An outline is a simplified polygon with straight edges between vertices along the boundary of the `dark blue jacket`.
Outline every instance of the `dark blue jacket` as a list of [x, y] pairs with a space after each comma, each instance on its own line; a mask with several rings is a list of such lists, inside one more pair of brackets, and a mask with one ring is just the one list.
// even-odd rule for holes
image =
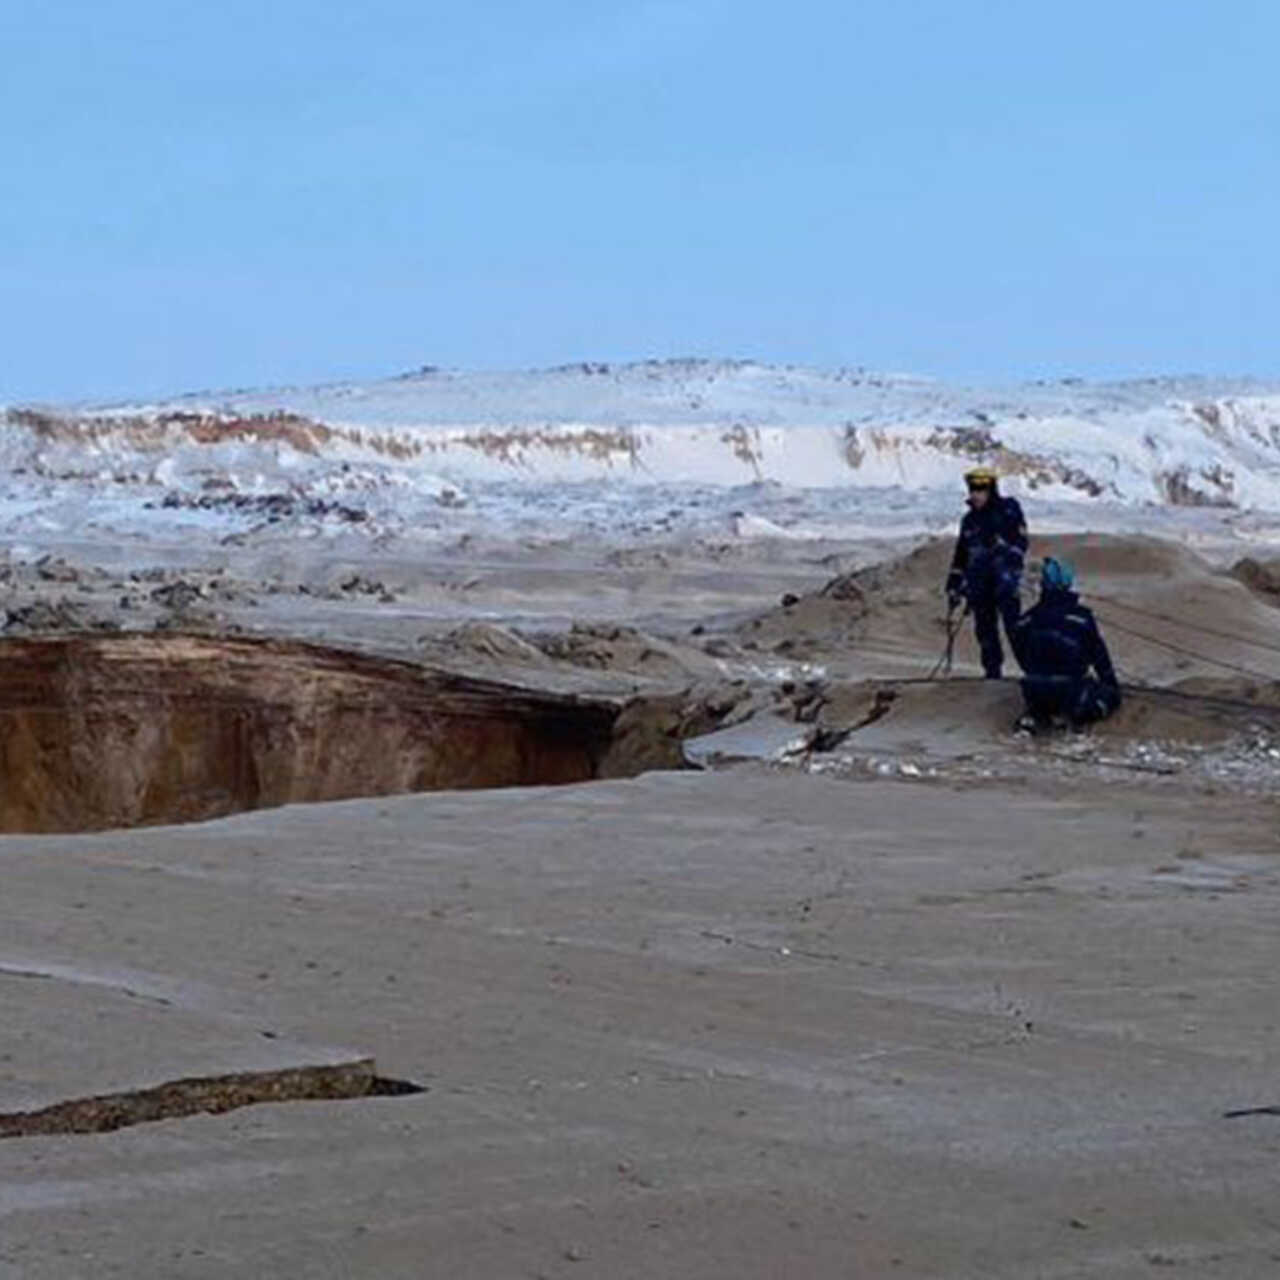
[[1092, 667], [1103, 686], [1118, 687], [1117, 677], [1106, 646], [1091, 610], [1080, 603], [1077, 593], [1067, 590], [1045, 590], [1037, 604], [1023, 614], [1016, 625], [1012, 639], [1017, 658], [1028, 676], [1065, 678], [1076, 681], [1084, 678]]
[[1028, 544], [1025, 519], [1019, 502], [1015, 498], [1001, 496], [997, 491], [981, 509], [971, 508], [962, 519], [947, 582], [948, 592], [959, 591], [974, 578], [1002, 572], [1020, 574]]

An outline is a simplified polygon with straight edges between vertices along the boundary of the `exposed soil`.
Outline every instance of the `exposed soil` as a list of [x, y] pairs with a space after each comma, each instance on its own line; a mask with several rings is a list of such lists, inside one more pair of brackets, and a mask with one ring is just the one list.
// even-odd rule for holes
[[[1147, 537], [1092, 534], [1033, 535], [1023, 587], [1024, 606], [1035, 600], [1037, 561], [1050, 554], [1073, 564], [1082, 600], [1095, 611], [1122, 678], [1138, 683], [1170, 685], [1191, 677], [1249, 677], [1262, 686], [1280, 677], [1280, 637], [1271, 608], [1280, 598], [1272, 593], [1275, 562], [1241, 561], [1229, 572], [1218, 571], [1188, 547]], [[856, 678], [926, 673], [934, 664], [946, 640], [946, 614], [942, 591], [953, 544], [951, 538], [935, 538], [901, 556], [837, 575], [815, 590], [785, 596], [777, 606], [739, 622], [730, 637], [714, 639], [728, 655], [759, 651], [783, 659], [820, 663], [833, 675]], [[964, 619], [957, 637], [955, 660], [959, 671], [975, 671], [976, 649], [971, 621]], [[1005, 674], [1017, 670], [1010, 657]]]
[[1269, 603], [1280, 608], [1280, 557], [1261, 560], [1246, 556], [1232, 567], [1232, 575]]
[[10, 640], [0, 646], [0, 768], [6, 784], [0, 797], [0, 831], [65, 831], [197, 820], [265, 806], [423, 790], [565, 783], [595, 777], [610, 745], [617, 707], [606, 702], [530, 691], [453, 675], [433, 674], [414, 665], [285, 641], [220, 639], [186, 634], [130, 635]]

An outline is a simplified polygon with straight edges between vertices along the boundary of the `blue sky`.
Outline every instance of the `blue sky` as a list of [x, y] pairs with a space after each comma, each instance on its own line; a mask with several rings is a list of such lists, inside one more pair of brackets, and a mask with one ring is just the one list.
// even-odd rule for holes
[[1280, 7], [1271, 0], [1074, 0], [1073, 4], [998, 0], [684, 0], [483, 0], [470, 6], [409, 0], [219, 0], [4, 0], [0, 19], [0, 400], [110, 396], [382, 375], [425, 364], [491, 368], [678, 355], [721, 355], [824, 365], [853, 364], [972, 380], [1181, 372], [1279, 374], [1280, 107], [1274, 60], [1280, 41]]

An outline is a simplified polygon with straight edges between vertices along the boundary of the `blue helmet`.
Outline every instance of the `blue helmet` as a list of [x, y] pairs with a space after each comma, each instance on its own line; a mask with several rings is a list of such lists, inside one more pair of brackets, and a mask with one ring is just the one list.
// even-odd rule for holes
[[1074, 582], [1074, 571], [1071, 565], [1052, 557], [1047, 557], [1043, 563], [1041, 573], [1041, 585], [1044, 590], [1067, 590], [1071, 588]]

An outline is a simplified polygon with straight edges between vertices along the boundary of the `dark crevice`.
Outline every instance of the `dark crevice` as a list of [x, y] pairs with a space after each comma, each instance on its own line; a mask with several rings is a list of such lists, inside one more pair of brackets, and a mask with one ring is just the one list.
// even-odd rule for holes
[[0, 641], [0, 832], [66, 832], [196, 821], [279, 805], [438, 790], [574, 783], [597, 778], [612, 745], [618, 704], [468, 678], [403, 662], [294, 642], [168, 633], [23, 639]]
[[281, 805], [441, 790], [554, 785], [634, 776], [647, 770], [683, 768], [682, 739], [712, 730], [747, 695], [744, 688], [687, 689], [617, 701], [502, 684], [379, 657], [298, 642], [178, 633], [0, 639], [0, 833], [74, 832], [200, 821]]
[[344, 1063], [183, 1079], [143, 1089], [68, 1100], [32, 1111], [0, 1113], [0, 1139], [39, 1136], [105, 1133], [140, 1124], [200, 1114], [220, 1114], [257, 1104], [305, 1101], [338, 1101], [374, 1097], [398, 1097], [426, 1092], [426, 1088], [409, 1081], [378, 1076], [373, 1059], [362, 1059]]
[[375, 1077], [366, 1096], [392, 1097], [414, 1095], [427, 1092], [427, 1087], [410, 1081], [384, 1077]]

